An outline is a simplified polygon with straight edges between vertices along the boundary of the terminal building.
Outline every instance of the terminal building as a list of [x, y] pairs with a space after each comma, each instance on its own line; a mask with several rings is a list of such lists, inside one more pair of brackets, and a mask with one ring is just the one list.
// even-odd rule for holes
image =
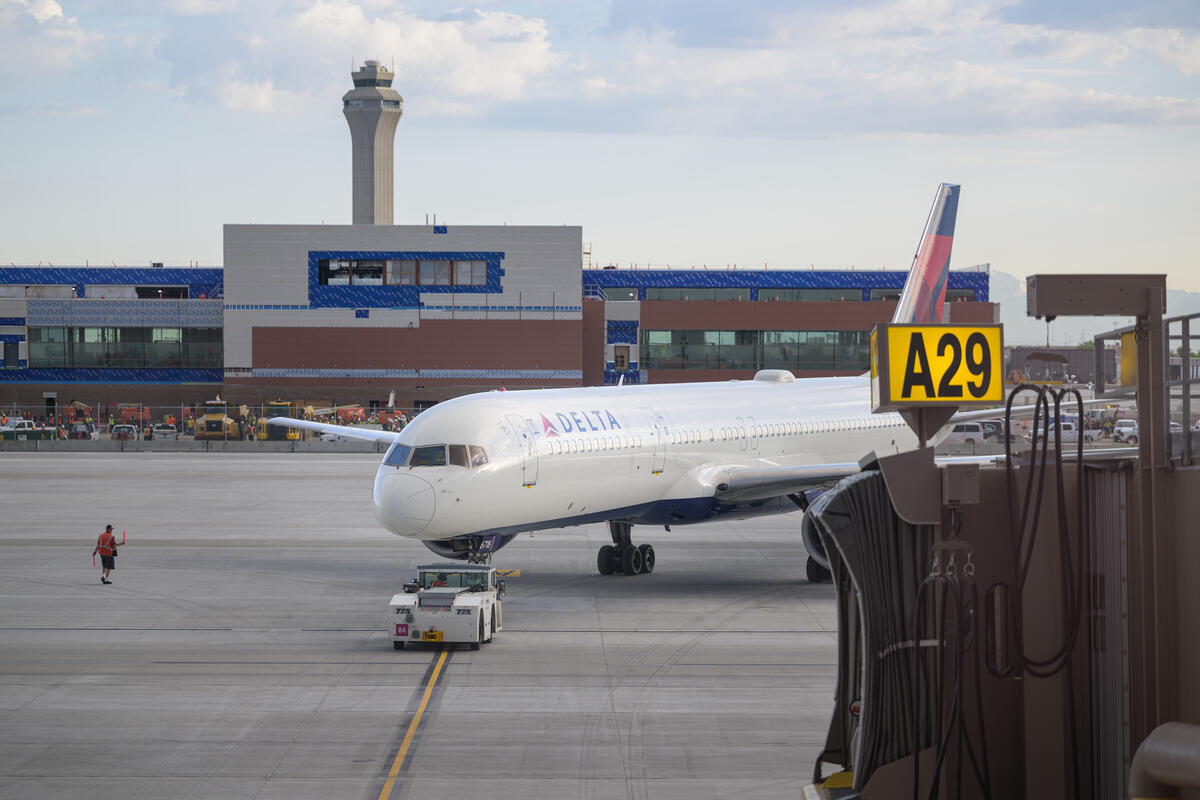
[[[878, 270], [591, 269], [580, 226], [393, 225], [393, 140], [403, 101], [391, 86], [394, 75], [371, 60], [352, 74], [354, 88], [341, 99], [353, 142], [351, 225], [225, 225], [222, 268], [0, 267], [0, 406], [50, 411], [71, 401], [179, 406], [214, 397], [251, 405], [276, 397], [319, 405], [394, 406], [418, 410], [457, 395], [486, 390], [751, 378], [759, 368], [790, 369], [799, 377], [858, 374], [867, 369], [867, 338], [874, 323], [889, 320], [907, 272]], [[988, 297], [987, 267], [951, 272], [947, 293], [952, 322], [994, 322], [998, 316]]]
[[[225, 228], [225, 269], [0, 267], [0, 405], [51, 409], [68, 401], [188, 405], [219, 394], [233, 402], [253, 404], [276, 397], [328, 403], [419, 408], [462, 394], [497, 389], [748, 379], [760, 368], [782, 368], [800, 377], [859, 374], [867, 369], [867, 339], [873, 324], [890, 319], [906, 273], [880, 270], [713, 270], [581, 269], [582, 232], [580, 227], [460, 226], [294, 226], [230, 225]], [[948, 291], [951, 322], [994, 322], [997, 308], [989, 302], [987, 271], [952, 271]]]

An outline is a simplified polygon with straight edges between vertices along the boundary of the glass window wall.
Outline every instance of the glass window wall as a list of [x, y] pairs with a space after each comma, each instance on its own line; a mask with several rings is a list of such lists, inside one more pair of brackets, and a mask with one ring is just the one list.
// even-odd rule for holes
[[695, 330], [646, 330], [641, 333], [640, 366], [646, 369], [735, 369], [739, 370], [782, 369], [801, 371], [858, 371], [867, 369], [869, 354], [869, 331], [765, 331], [743, 330], [717, 331]]
[[351, 284], [356, 285], [383, 285], [384, 262], [380, 260], [360, 260], [352, 262], [352, 277]]
[[54, 367], [63, 367], [67, 365], [67, 336], [65, 327], [30, 327], [28, 331], [28, 361], [31, 366]]
[[823, 288], [789, 289], [761, 288], [758, 292], [758, 299], [762, 302], [841, 302], [862, 301], [863, 294], [861, 289], [853, 288]]
[[181, 366], [182, 360], [182, 328], [151, 328], [149, 332], [149, 340], [146, 345], [146, 366], [158, 368], [168, 368]]
[[223, 364], [222, 330], [218, 328], [69, 327], [32, 327], [28, 329], [30, 367], [118, 368], [221, 368]]
[[403, 260], [399, 261], [387, 261], [387, 285], [416, 285], [417, 279], [417, 262], [414, 260]]
[[[748, 301], [751, 297], [751, 288], [708, 288], [704, 287], [682, 288], [648, 287], [646, 291], [645, 300], [650, 301]], [[611, 295], [612, 290], [606, 290], [607, 299], [613, 299]]]
[[420, 284], [428, 286], [433, 285], [451, 285], [451, 262], [444, 260], [421, 260], [419, 271]]
[[487, 281], [486, 274], [486, 262], [481, 260], [462, 260], [453, 262], [454, 285], [485, 285]]

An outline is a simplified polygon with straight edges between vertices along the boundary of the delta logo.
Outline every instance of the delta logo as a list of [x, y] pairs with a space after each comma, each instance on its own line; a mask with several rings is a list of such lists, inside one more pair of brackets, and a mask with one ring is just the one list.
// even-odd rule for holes
[[571, 433], [579, 433], [595, 431], [602, 431], [623, 430], [616, 417], [608, 409], [603, 410], [552, 412], [553, 420], [544, 413], [540, 414], [544, 435], [548, 438], [555, 437]]

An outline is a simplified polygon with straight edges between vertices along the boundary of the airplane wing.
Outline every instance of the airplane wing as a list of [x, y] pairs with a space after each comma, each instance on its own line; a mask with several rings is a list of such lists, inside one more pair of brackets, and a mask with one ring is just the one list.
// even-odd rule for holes
[[[724, 502], [748, 502], [783, 496], [829, 486], [843, 478], [861, 471], [858, 463], [831, 463], [811, 466], [764, 468], [733, 468], [719, 473], [715, 481], [715, 499]], [[934, 457], [937, 464], [976, 464], [982, 466], [1003, 466], [1006, 460], [1003, 454]], [[1137, 457], [1139, 448], [1105, 448], [1084, 450], [1084, 460]], [[1073, 457], [1074, 447], [1067, 444], [1064, 448], [1064, 456]], [[1047, 452], [1051, 457], [1054, 451], [1051, 447]], [[1026, 463], [1027, 459], [1022, 457], [1018, 463]]]
[[807, 466], [751, 469], [747, 468], [734, 468], [720, 474], [716, 480], [715, 499], [728, 502], [746, 502], [777, 497], [830, 485], [843, 478], [859, 472], [861, 467], [856, 463], [832, 463]]
[[[1002, 406], [992, 408], [961, 411], [956, 412], [946, 424], [983, 420], [1003, 418], [1006, 409]], [[1025, 405], [1014, 405], [1011, 410], [1013, 416], [1030, 416], [1034, 414], [1037, 408], [1037, 404], [1029, 404]], [[1114, 398], [1106, 398], [1102, 399], [1090, 399], [1082, 401], [1085, 407], [1112, 403]], [[1062, 406], [1063, 412], [1072, 413], [1078, 408], [1074, 402]], [[1051, 413], [1053, 413], [1053, 407], [1051, 403]]]
[[301, 420], [285, 417], [275, 417], [267, 420], [267, 424], [313, 431], [319, 433], [329, 433], [339, 435], [348, 438], [373, 441], [394, 442], [399, 435], [397, 432], [378, 430]]

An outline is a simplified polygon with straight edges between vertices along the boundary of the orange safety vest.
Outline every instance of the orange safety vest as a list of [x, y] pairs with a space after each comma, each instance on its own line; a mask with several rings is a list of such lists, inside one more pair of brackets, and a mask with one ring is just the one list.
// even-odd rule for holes
[[109, 556], [113, 555], [116, 546], [115, 535], [106, 531], [99, 536], [97, 547], [99, 554], [103, 556]]

